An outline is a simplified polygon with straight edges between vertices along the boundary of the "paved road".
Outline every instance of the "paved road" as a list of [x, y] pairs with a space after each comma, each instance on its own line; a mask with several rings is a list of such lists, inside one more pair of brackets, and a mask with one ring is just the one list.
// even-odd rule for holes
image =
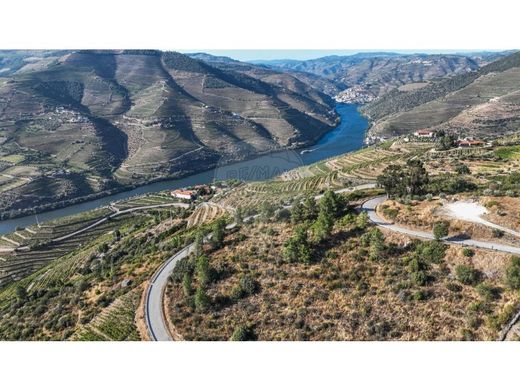
[[[141, 206], [131, 208], [120, 211], [119, 210], [85, 227], [65, 235], [51, 239], [50, 242], [60, 242], [67, 239], [89, 230], [97, 226], [106, 222], [110, 219], [118, 216], [136, 211], [142, 210], [159, 208], [166, 207], [179, 207], [187, 209], [191, 206], [185, 203], [177, 202], [172, 203], [160, 204], [157, 205]], [[21, 246], [7, 250], [10, 252], [19, 251], [27, 251], [31, 248], [27, 246]], [[0, 251], [8, 252], [5, 251], [0, 248]]]
[[[375, 212], [376, 207], [388, 198], [385, 196], [381, 196], [369, 200], [362, 205], [362, 210], [367, 212], [369, 219], [374, 223], [380, 227], [411, 236], [426, 239], [433, 239], [434, 237], [432, 233], [402, 227], [386, 221]], [[486, 249], [490, 249], [513, 254], [520, 254], [520, 248], [487, 241], [483, 241], [453, 237], [448, 237], [442, 241], [452, 244], [456, 244], [465, 246], [469, 246]]]
[[[173, 341], [167, 326], [165, 316], [163, 304], [164, 300], [164, 291], [168, 282], [168, 279], [178, 261], [188, 256], [193, 252], [195, 244], [193, 242], [166, 260], [154, 274], [148, 286], [146, 291], [144, 312], [146, 325], [150, 337], [152, 341]], [[226, 226], [228, 230], [234, 228], [237, 223], [233, 223]], [[256, 218], [258, 215], [248, 217], [244, 220]], [[211, 234], [205, 237], [205, 241], [211, 239]]]
[[[168, 282], [168, 278], [171, 274], [177, 262], [186, 257], [193, 251], [193, 245], [192, 243], [169, 258], [155, 273], [146, 291], [144, 312], [145, 316], [145, 321], [150, 338], [154, 341], [171, 341], [172, 338], [167, 326], [163, 306], [164, 299], [163, 298], [165, 288]], [[366, 184], [358, 186], [345, 188], [335, 192], [339, 193], [350, 192], [356, 190], [374, 188], [376, 184]], [[260, 215], [253, 215], [244, 219], [244, 222], [258, 217]], [[225, 227], [229, 230], [237, 225], [234, 223]], [[324, 195], [319, 195], [314, 198], [319, 199]], [[283, 206], [289, 208], [292, 206]], [[206, 239], [210, 239], [209, 235]]]
[[[146, 325], [150, 336], [153, 341], [171, 341], [172, 338], [165, 320], [165, 314], [163, 308], [163, 300], [164, 291], [170, 275], [178, 261], [190, 254], [193, 249], [193, 244], [191, 244], [169, 258], [155, 273], [146, 291], [145, 304], [144, 312]], [[381, 227], [412, 236], [427, 239], [434, 239], [433, 234], [425, 232], [404, 228], [387, 222], [380, 217], [375, 212], [376, 206], [386, 200], [386, 196], [381, 196], [372, 199], [364, 203], [360, 208], [367, 212], [369, 217], [372, 222]], [[468, 239], [449, 238], [444, 241], [450, 243], [496, 250], [509, 253], [520, 254], [520, 248], [513, 247], [489, 242], [485, 242]], [[335, 191], [338, 193], [350, 192], [356, 190], [375, 188], [375, 184], [366, 184], [359, 186], [346, 188]], [[225, 227], [229, 229], [236, 226], [234, 223]], [[254, 215], [246, 219], [255, 219], [259, 215]], [[316, 199], [320, 198], [324, 195], [317, 195]], [[292, 206], [283, 206], [289, 208]]]

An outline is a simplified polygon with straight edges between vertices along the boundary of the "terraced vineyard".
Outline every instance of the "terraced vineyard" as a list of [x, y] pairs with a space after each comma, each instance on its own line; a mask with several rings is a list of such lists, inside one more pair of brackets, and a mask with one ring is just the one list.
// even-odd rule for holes
[[314, 193], [330, 188], [340, 188], [373, 182], [386, 166], [392, 163], [402, 163], [413, 156], [432, 148], [432, 143], [405, 143], [402, 139], [398, 139], [378, 147], [369, 147], [356, 152], [347, 154], [314, 164], [296, 169], [285, 173], [273, 181], [249, 183], [229, 193], [219, 204], [224, 207], [240, 207], [247, 208], [256, 207], [262, 203], [267, 202], [274, 204], [281, 204], [289, 202], [294, 198], [307, 194]]
[[187, 228], [198, 226], [212, 221], [224, 215], [230, 211], [220, 205], [210, 202], [204, 202], [188, 217], [187, 222]]
[[[133, 217], [130, 215], [124, 215], [112, 219], [91, 229], [69, 238], [58, 242], [53, 242], [45, 241], [29, 250], [23, 250], [2, 254], [3, 259], [0, 263], [0, 286], [4, 285], [12, 281], [18, 280], [24, 276], [36, 271], [48, 264], [52, 261], [71, 252], [75, 249], [84, 245], [90, 241], [109, 231], [117, 229]], [[61, 227], [56, 230], [62, 232], [70, 232], [67, 227]], [[52, 232], [51, 234], [44, 237], [52, 237], [56, 233]], [[67, 226], [75, 226], [76, 222]], [[43, 238], [43, 235], [38, 238]]]
[[140, 301], [142, 292], [139, 287], [118, 298], [108, 307], [99, 314], [88, 324], [82, 327], [72, 339], [81, 341], [140, 341], [140, 337], [134, 320], [136, 311]]
[[43, 243], [47, 243], [53, 239], [63, 236], [88, 226], [113, 212], [107, 208], [99, 208], [79, 214], [50, 221], [43, 224], [29, 226], [22, 230], [18, 230], [12, 233], [6, 235], [0, 236], [0, 247], [7, 246], [13, 248], [29, 246], [37, 246]]
[[172, 198], [170, 195], [165, 192], [156, 193], [143, 196], [139, 196], [123, 200], [112, 204], [112, 207], [118, 210], [124, 210], [137, 207], [158, 205], [171, 203], [176, 202], [180, 202], [179, 199]]

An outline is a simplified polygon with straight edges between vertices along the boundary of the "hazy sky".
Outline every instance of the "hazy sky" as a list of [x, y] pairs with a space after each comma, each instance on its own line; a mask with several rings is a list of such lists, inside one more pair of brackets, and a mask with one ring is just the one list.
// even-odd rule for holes
[[364, 50], [211, 50], [195, 49], [193, 50], [181, 50], [185, 53], [204, 52], [210, 54], [220, 56], [226, 56], [241, 61], [262, 60], [285, 59], [292, 59], [303, 60], [332, 55], [349, 55], [361, 52], [372, 52], [387, 51], [403, 53], [450, 53], [474, 51], [483, 51], [481, 50], [423, 50], [419, 49], [415, 50], [380, 50], [376, 49]]

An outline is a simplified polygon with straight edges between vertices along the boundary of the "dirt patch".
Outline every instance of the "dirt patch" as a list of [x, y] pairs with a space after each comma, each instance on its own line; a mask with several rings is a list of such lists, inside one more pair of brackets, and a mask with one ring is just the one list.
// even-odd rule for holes
[[[493, 197], [483, 197], [479, 199], [474, 199], [468, 196], [450, 196], [445, 199], [434, 198], [429, 201], [414, 201], [407, 205], [391, 200], [386, 201], [378, 207], [378, 213], [386, 219], [399, 225], [427, 232], [431, 232], [436, 221], [449, 220], [450, 224], [449, 232], [450, 236], [457, 236], [516, 246], [520, 245], [520, 238], [510, 233], [511, 226], [518, 225], [518, 222], [513, 222], [515, 217], [519, 212], [513, 209], [516, 202], [507, 202], [509, 211], [500, 216], [493, 207], [489, 208], [482, 206], [489, 211], [476, 222], [471, 220], [482, 209], [472, 205], [468, 207], [474, 212], [472, 217], [464, 207], [458, 209], [461, 217], [467, 220], [459, 220], [447, 215], [446, 206], [451, 204], [460, 205], [474, 204], [479, 205], [487, 205]], [[503, 235], [497, 233], [493, 223], [506, 229]], [[504, 218], [509, 215], [508, 219]]]

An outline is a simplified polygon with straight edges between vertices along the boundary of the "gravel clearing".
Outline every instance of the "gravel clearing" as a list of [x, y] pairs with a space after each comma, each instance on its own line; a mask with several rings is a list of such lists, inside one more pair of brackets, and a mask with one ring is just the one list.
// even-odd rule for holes
[[518, 237], [520, 237], [520, 232], [492, 223], [482, 218], [482, 215], [488, 214], [488, 210], [483, 206], [476, 202], [468, 201], [458, 201], [456, 202], [450, 203], [443, 206], [442, 212], [449, 217], [465, 221], [482, 224], [490, 227], [494, 229], [498, 229]]

